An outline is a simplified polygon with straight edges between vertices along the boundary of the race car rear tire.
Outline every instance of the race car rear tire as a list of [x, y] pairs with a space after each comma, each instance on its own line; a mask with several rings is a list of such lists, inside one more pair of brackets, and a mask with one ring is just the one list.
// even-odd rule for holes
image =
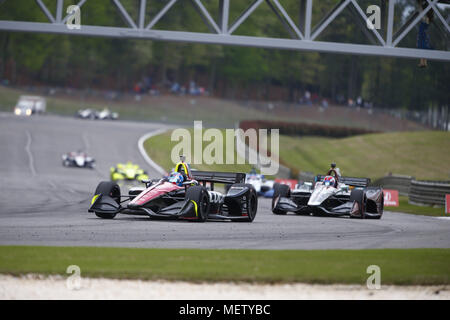
[[355, 201], [358, 203], [360, 211], [360, 215], [358, 216], [356, 216], [350, 215], [351, 218], [355, 218], [364, 219], [365, 217], [365, 204], [366, 200], [365, 198], [365, 194], [364, 190], [360, 189], [354, 189], [351, 192], [350, 199], [349, 201], [351, 202]]
[[247, 201], [247, 220], [248, 222], [252, 222], [256, 216], [258, 204], [258, 197], [256, 191], [252, 185], [251, 184], [247, 184], [247, 186], [251, 186], [249, 196], [248, 194]]
[[[101, 182], [100, 182], [95, 191], [95, 195], [99, 194], [104, 195], [110, 196], [112, 198], [120, 205], [120, 195], [121, 197], [120, 189], [119, 185], [117, 183], [109, 181], [103, 181]], [[103, 219], [113, 219], [116, 215], [116, 213], [103, 213], [95, 212], [96, 216]]]
[[198, 219], [193, 221], [205, 222], [208, 216], [210, 205], [210, 200], [208, 192], [206, 188], [202, 186], [192, 186], [187, 189], [185, 197], [186, 200], [194, 201], [196, 205]]
[[289, 197], [290, 195], [290, 188], [288, 185], [277, 183], [275, 183], [273, 189], [274, 189], [274, 193], [272, 199], [272, 212], [277, 215], [284, 215], [288, 212], [275, 209], [274, 210], [275, 205], [275, 201], [276, 203], [278, 197]]

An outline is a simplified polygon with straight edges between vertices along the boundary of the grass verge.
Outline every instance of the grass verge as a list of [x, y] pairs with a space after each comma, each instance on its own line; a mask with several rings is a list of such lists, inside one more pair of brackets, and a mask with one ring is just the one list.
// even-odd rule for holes
[[408, 201], [408, 197], [404, 196], [399, 196], [399, 207], [385, 207], [385, 211], [389, 211], [407, 213], [430, 216], [446, 216], [444, 207], [422, 206], [410, 204]]
[[[151, 137], [144, 142], [144, 147], [147, 153], [151, 158], [168, 172], [177, 164], [172, 162], [171, 157], [172, 150], [183, 140], [175, 141], [171, 141], [171, 137], [172, 131], [170, 131], [165, 133]], [[217, 148], [217, 151], [222, 154], [219, 158], [224, 164], [208, 164], [204, 160], [202, 164], [194, 164], [193, 161], [188, 161], [194, 169], [205, 171], [236, 172], [242, 172], [246, 173], [250, 171], [252, 167], [250, 164], [238, 164], [238, 157], [236, 152], [234, 152], [234, 164], [225, 164], [226, 161], [226, 140], [225, 129], [219, 129], [224, 139], [221, 148]], [[192, 139], [190, 154], [194, 156], [194, 141], [193, 143], [194, 133], [193, 129], [188, 129], [190, 135]], [[203, 142], [202, 149], [203, 155], [206, 147], [212, 143], [210, 142]], [[181, 139], [189, 139], [186, 135]], [[185, 149], [182, 153], [186, 154]], [[211, 155], [215, 155], [214, 151]], [[204, 128], [203, 133], [206, 132]]]
[[192, 249], [149, 249], [74, 247], [10, 246], [0, 246], [0, 273], [16, 275], [31, 273], [48, 275], [53, 274], [67, 276], [66, 270], [69, 265], [78, 265], [81, 269], [81, 275], [87, 277], [104, 277], [109, 278], [154, 280], [158, 279], [200, 282], [207, 281], [237, 281], [267, 283], [280, 283], [295, 282], [325, 284], [335, 283], [364, 285], [369, 275], [365, 272], [369, 265], [378, 265], [381, 269], [381, 283], [400, 285], [437, 285], [450, 283], [450, 249], [394, 249], [360, 250], [214, 250]]

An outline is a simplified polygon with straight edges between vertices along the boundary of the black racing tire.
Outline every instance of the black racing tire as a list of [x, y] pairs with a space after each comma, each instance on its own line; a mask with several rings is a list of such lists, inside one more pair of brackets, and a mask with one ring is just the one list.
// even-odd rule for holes
[[351, 218], [355, 218], [364, 219], [365, 217], [365, 211], [366, 203], [365, 205], [366, 200], [365, 197], [365, 193], [363, 189], [354, 189], [351, 191], [350, 200], [348, 201], [352, 202], [355, 201], [358, 203], [360, 210], [360, 216], [350, 216]]
[[381, 197], [381, 207], [378, 215], [371, 215], [367, 214], [365, 218], [368, 219], [372, 219], [377, 220], [381, 219], [382, 216], [384, 211], [384, 192], [382, 192]]
[[248, 211], [247, 222], [252, 222], [254, 219], [257, 213], [258, 203], [258, 196], [255, 189], [254, 188], [251, 184], [246, 184], [247, 187], [248, 185], [250, 189], [250, 193], [247, 197], [247, 205]]
[[[255, 189], [253, 185], [249, 184], [237, 183], [232, 185], [229, 187], [245, 187], [249, 189], [249, 190], [245, 197], [245, 205], [247, 209], [247, 219], [238, 220], [236, 221], [243, 222], [252, 222], [256, 216], [258, 204], [258, 197]], [[239, 209], [237, 206], [233, 206], [233, 208], [229, 208], [231, 211], [231, 215], [236, 216], [242, 216], [242, 209], [239, 205]]]
[[274, 210], [275, 205], [275, 201], [277, 201], [277, 198], [282, 197], [289, 197], [290, 195], [290, 188], [288, 185], [277, 183], [275, 183], [273, 189], [274, 187], [274, 191], [272, 199], [272, 212], [277, 215], [284, 215], [288, 212], [275, 209]]
[[384, 192], [382, 192], [381, 204], [381, 208], [380, 215], [374, 218], [377, 219], [381, 219], [382, 216], [384, 212]]
[[198, 220], [194, 221], [204, 222], [206, 221], [209, 213], [210, 204], [210, 200], [208, 192], [206, 188], [202, 186], [192, 186], [188, 187], [185, 195], [185, 199], [193, 201], [196, 203], [197, 207]]
[[[112, 198], [120, 205], [121, 194], [119, 185], [117, 183], [109, 181], [103, 181], [101, 182], [100, 182], [95, 191], [95, 195], [99, 194], [104, 195], [110, 196]], [[113, 219], [116, 215], [116, 213], [103, 213], [95, 212], [96, 216], [103, 219]]]

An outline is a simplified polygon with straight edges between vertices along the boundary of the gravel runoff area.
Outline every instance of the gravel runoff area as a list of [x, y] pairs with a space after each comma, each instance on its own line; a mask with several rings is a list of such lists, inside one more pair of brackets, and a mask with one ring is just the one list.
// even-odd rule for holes
[[450, 286], [403, 286], [381, 285], [381, 289], [372, 289], [359, 285], [321, 285], [299, 284], [272, 284], [224, 283], [201, 283], [129, 280], [119, 280], [98, 278], [82, 278], [78, 284], [60, 276], [25, 275], [20, 277], [0, 275], [0, 300], [24, 299], [43, 299], [47, 300], [58, 299], [68, 300], [73, 299], [141, 299], [185, 300], [187, 296], [191, 300], [201, 299], [206, 300], [267, 300], [330, 299], [342, 299], [347, 300], [360, 299], [364, 300], [369, 299], [407, 300], [420, 299], [450, 299]]

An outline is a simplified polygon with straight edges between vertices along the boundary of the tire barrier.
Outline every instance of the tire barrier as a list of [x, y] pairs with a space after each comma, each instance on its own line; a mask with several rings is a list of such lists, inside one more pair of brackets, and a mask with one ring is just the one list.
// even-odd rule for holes
[[245, 131], [251, 128], [258, 130], [259, 129], [279, 129], [279, 133], [283, 135], [298, 136], [306, 135], [331, 137], [335, 138], [340, 137], [347, 137], [364, 134], [374, 133], [378, 133], [379, 131], [370, 130], [362, 128], [338, 126], [332, 126], [323, 124], [301, 123], [297, 123], [282, 121], [258, 120], [244, 120], [239, 123], [239, 127]]
[[391, 176], [386, 176], [375, 181], [374, 181], [372, 185], [376, 186], [380, 186], [386, 189], [398, 190], [400, 195], [407, 196], [409, 196], [408, 195], [410, 191], [411, 181], [415, 179], [414, 177], [403, 175], [389, 175]]
[[409, 198], [409, 202], [415, 204], [415, 203], [420, 204], [434, 205], [445, 206], [445, 195], [450, 193], [450, 181], [422, 181], [412, 180], [410, 189]]

